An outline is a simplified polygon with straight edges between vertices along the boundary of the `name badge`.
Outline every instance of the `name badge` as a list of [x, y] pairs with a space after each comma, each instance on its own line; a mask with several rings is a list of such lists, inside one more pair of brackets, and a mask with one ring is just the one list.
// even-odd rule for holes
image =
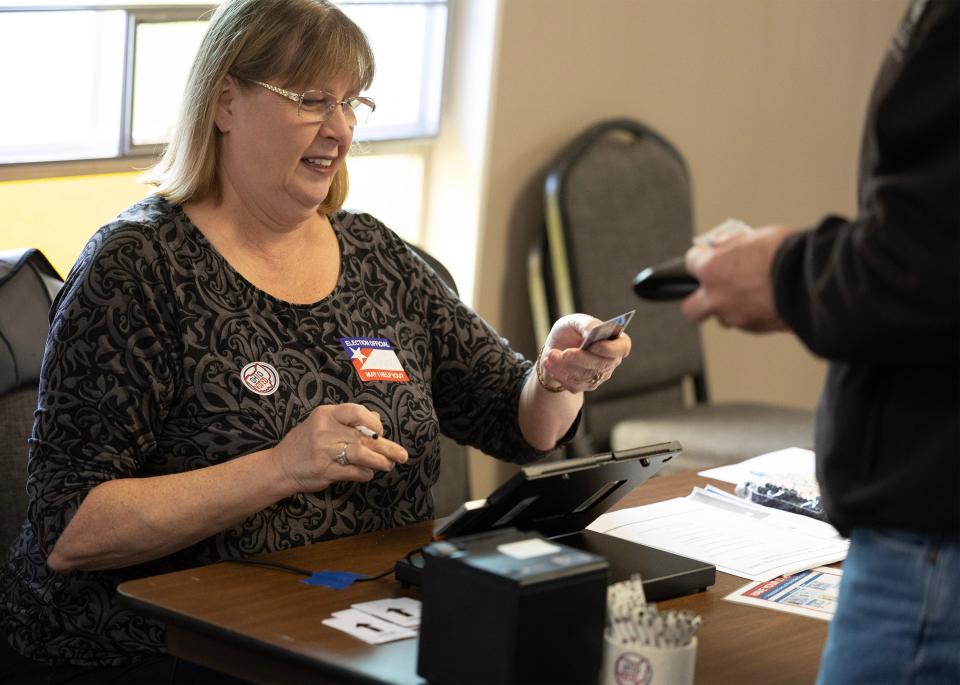
[[389, 382], [408, 382], [409, 378], [389, 340], [384, 338], [339, 338], [340, 341], [361, 381], [366, 382], [378, 381]]

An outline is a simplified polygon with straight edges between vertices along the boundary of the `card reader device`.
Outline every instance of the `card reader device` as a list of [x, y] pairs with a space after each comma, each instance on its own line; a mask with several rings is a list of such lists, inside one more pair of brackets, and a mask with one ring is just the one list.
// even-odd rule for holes
[[595, 683], [600, 672], [609, 565], [603, 557], [546, 539], [536, 533], [523, 533], [511, 527], [432, 543], [424, 548], [424, 576], [418, 660], [418, 673], [432, 683]]

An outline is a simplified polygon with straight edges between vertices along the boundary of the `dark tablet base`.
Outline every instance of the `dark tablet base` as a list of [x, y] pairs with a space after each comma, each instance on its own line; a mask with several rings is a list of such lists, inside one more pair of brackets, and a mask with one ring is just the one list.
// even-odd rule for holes
[[705, 590], [716, 582], [716, 569], [714, 565], [593, 531], [585, 530], [580, 532], [554, 538], [558, 542], [606, 557], [610, 565], [610, 584], [629, 579], [634, 573], [639, 573], [642, 579], [646, 600], [653, 602]]
[[[653, 602], [705, 590], [716, 582], [716, 570], [713, 565], [596, 532], [587, 530], [553, 538], [558, 542], [606, 557], [610, 565], [610, 584], [629, 579], [634, 573], [639, 573], [643, 581], [644, 592], [648, 601]], [[414, 553], [410, 558], [398, 561], [395, 568], [396, 579], [404, 586], [420, 586], [424, 560], [420, 553]]]

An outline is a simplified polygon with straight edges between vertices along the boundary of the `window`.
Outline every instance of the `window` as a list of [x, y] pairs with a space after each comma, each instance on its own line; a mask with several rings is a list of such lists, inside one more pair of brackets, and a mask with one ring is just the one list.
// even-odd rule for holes
[[[7, 97], [0, 111], [0, 171], [6, 179], [69, 173], [59, 162], [83, 160], [70, 166], [71, 172], [90, 173], [88, 162], [101, 170], [145, 169], [167, 139], [191, 62], [215, 4], [188, 1], [120, 0], [0, 1], [0, 64], [23, 66], [5, 71]], [[429, 170], [430, 138], [437, 135], [447, 20], [447, 0], [339, 0], [338, 5], [365, 30], [374, 50], [378, 71], [368, 93], [377, 100], [377, 110], [367, 125], [357, 131], [358, 150], [351, 165], [352, 188], [347, 206], [383, 209], [376, 214], [409, 239], [416, 240], [422, 232], [422, 193]], [[404, 178], [404, 191], [387, 203], [380, 196], [395, 178]]]
[[200, 17], [214, 6], [178, 2], [165, 9], [150, 9], [114, 2], [93, 5], [70, 0], [54, 5], [29, 0], [14, 7], [0, 5], [0, 60], [6, 65], [24, 65], [5, 74], [13, 97], [0, 112], [0, 164], [113, 158], [156, 153], [156, 145], [164, 141], [188, 70], [206, 22]]
[[352, 153], [349, 164], [350, 176], [350, 191], [345, 203], [345, 208], [362, 210], [375, 216], [408, 241], [422, 244], [423, 230], [423, 202], [429, 157], [429, 147], [376, 154], [364, 154], [362, 150]]
[[0, 108], [0, 162], [28, 162], [115, 156], [119, 139], [118, 118], [122, 103], [124, 36], [124, 14], [117, 11], [84, 11], [38, 12], [5, 12], [0, 15], [0, 63], [4, 64], [4, 106]]
[[376, 61], [376, 75], [369, 92], [377, 100], [377, 111], [362, 133], [362, 139], [375, 140], [418, 138], [435, 135], [438, 125], [447, 15], [445, 2], [411, 1], [389, 3], [372, 0], [356, 0], [339, 3], [344, 12], [363, 28], [374, 50]]
[[192, 61], [206, 28], [206, 22], [194, 19], [162, 19], [150, 21], [148, 16], [134, 15], [134, 52], [131, 89], [127, 94], [131, 103], [129, 110], [129, 137], [124, 136], [129, 151], [145, 146], [162, 144], [168, 140], [169, 130], [175, 119], [180, 99]]

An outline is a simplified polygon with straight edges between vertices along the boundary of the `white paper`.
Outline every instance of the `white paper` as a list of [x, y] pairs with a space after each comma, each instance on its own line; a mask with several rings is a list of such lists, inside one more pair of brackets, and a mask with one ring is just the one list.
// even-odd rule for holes
[[350, 609], [342, 611], [335, 612], [332, 617], [322, 621], [323, 624], [349, 634], [370, 644], [380, 644], [401, 639], [416, 637], [417, 631], [384, 621], [369, 614], [355, 609]]
[[[815, 473], [815, 457], [812, 451], [794, 447], [765, 454], [737, 464], [721, 467], [701, 472], [700, 475], [732, 483], [737, 486], [737, 495], [746, 500], [757, 499], [759, 504], [763, 499], [763, 493], [772, 494], [778, 489], [790, 492], [784, 503], [793, 503], [792, 497], [812, 504], [819, 501], [820, 492]], [[791, 510], [787, 506], [777, 507], [773, 501], [766, 504], [772, 509], [781, 508]], [[792, 511], [800, 513], [795, 507]]]
[[415, 628], [420, 625], [421, 609], [421, 602], [415, 599], [406, 597], [400, 597], [363, 602], [351, 605], [353, 608], [395, 624], [409, 628]]
[[800, 475], [813, 476], [815, 471], [814, 456], [813, 452], [799, 447], [788, 447], [788, 448], [771, 452], [742, 461], [738, 464], [731, 464], [701, 471], [697, 475], [737, 485], [749, 480], [756, 480], [758, 476], [795, 476]]
[[699, 472], [698, 475], [734, 484], [735, 485], [763, 477], [774, 482], [779, 477], [798, 477], [802, 476], [813, 477], [815, 472], [815, 460], [813, 451], [795, 447], [792, 447], [760, 455], [736, 464], [719, 467]]
[[[753, 580], [765, 580], [845, 559], [849, 542], [834, 535], [825, 535], [823, 529], [811, 530], [810, 523], [820, 523], [807, 517], [758, 506], [735, 498], [727, 501], [695, 489], [688, 498], [677, 498], [645, 506], [621, 510], [605, 514], [589, 525], [588, 529], [713, 564], [723, 572]], [[809, 519], [809, 523], [795, 519]]]

